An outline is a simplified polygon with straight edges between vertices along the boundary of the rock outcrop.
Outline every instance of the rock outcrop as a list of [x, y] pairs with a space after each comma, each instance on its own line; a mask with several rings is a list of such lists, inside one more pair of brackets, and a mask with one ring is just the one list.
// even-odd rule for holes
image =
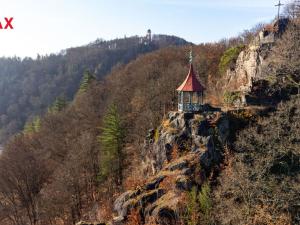
[[276, 20], [271, 24], [268, 25], [263, 28], [249, 45], [242, 51], [240, 53], [236, 62], [236, 65], [234, 69], [228, 69], [226, 75], [227, 82], [226, 89], [232, 91], [251, 92], [252, 82], [258, 80], [263, 79], [262, 68], [266, 65], [267, 61], [266, 60], [271, 48], [279, 37], [285, 32], [286, 28], [289, 23], [289, 19], [285, 18], [281, 18], [280, 20]]
[[267, 66], [267, 58], [269, 54], [270, 50], [276, 41], [285, 31], [289, 23], [289, 19], [285, 18], [281, 18], [280, 20], [276, 20], [272, 23], [266, 26], [261, 30], [250, 44], [242, 51], [240, 53], [236, 62], [236, 65], [234, 69], [228, 69], [226, 73], [226, 77], [227, 81], [226, 90], [229, 91], [239, 91], [243, 93], [247, 93], [251, 91], [253, 81], [264, 79], [264, 74], [262, 71], [265, 66]]
[[133, 212], [137, 213], [140, 219], [140, 224], [176, 224], [178, 213], [186, 204], [187, 194], [193, 186], [201, 186], [206, 180], [213, 170], [219, 166], [223, 157], [223, 148], [229, 134], [229, 124], [226, 115], [219, 111], [211, 111], [199, 113], [188, 113], [170, 112], [167, 117], [157, 129], [149, 131], [142, 154], [143, 156], [143, 172], [145, 176], [149, 176], [148, 182], [134, 190], [129, 190], [122, 194], [115, 200], [114, 207], [116, 214], [112, 224], [124, 224]]
[[251, 91], [252, 83], [255, 80], [261, 79], [263, 74], [262, 73], [262, 68], [265, 62], [268, 55], [269, 50], [271, 46], [270, 44], [262, 44], [260, 36], [257, 36], [253, 42], [242, 51], [241, 51], [239, 55], [234, 69], [228, 69], [226, 73], [226, 79], [227, 81], [226, 90], [235, 91], [247, 92]]
[[81, 221], [75, 224], [78, 225], [106, 225], [106, 223], [102, 222], [104, 223], [100, 222], [89, 222]]

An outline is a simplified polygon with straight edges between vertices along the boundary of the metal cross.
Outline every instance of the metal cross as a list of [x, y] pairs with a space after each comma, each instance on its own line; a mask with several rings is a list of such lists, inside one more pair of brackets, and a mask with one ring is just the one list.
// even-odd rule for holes
[[280, 10], [281, 6], [285, 5], [283, 4], [282, 4], [280, 0], [278, 1], [280, 2], [276, 5], [274, 6], [278, 7], [278, 22], [280, 18]]

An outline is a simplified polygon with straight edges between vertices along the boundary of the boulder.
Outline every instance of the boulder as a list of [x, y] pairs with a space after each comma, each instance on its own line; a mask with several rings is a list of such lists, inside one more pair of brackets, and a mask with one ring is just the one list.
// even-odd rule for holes
[[[177, 211], [178, 204], [180, 201], [180, 197], [176, 194], [173, 192], [171, 192], [166, 195], [165, 195], [156, 202], [145, 209], [146, 224], [150, 223], [150, 224], [154, 223], [159, 224], [166, 224], [171, 225], [176, 224], [176, 215], [178, 214], [174, 213]], [[151, 218], [155, 220], [153, 221], [148, 221], [147, 222], [148, 218]]]
[[128, 207], [123, 205], [129, 200], [129, 199], [134, 198], [142, 192], [140, 191], [142, 190], [138, 189], [134, 191], [132, 191], [130, 190], [125, 192], [122, 194], [115, 200], [114, 205], [114, 209], [118, 214], [124, 217], [127, 213], [127, 211]]
[[152, 203], [162, 196], [163, 195], [165, 194], [165, 190], [160, 188], [158, 189], [156, 189], [142, 194], [139, 199], [139, 203], [142, 205], [146, 205], [150, 203]]
[[181, 170], [188, 167], [188, 162], [184, 160], [182, 161], [176, 162], [168, 166], [167, 169], [171, 171], [177, 170]]
[[107, 224], [109, 225], [123, 225], [125, 220], [125, 218], [121, 216], [116, 216], [118, 217], [114, 217], [110, 223]]
[[187, 191], [191, 190], [192, 186], [192, 184], [191, 179], [186, 176], [185, 176], [179, 175], [181, 176], [177, 176], [176, 179], [176, 188], [180, 190]]
[[158, 188], [158, 185], [163, 181], [166, 176], [160, 175], [162, 176], [159, 176], [153, 179], [145, 185], [143, 189], [148, 190], [152, 190]]

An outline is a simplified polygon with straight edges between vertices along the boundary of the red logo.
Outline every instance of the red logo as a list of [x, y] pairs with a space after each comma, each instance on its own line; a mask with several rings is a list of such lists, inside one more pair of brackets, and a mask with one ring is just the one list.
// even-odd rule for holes
[[14, 29], [12, 25], [13, 17], [8, 18], [6, 17], [5, 16], [4, 21], [0, 21], [0, 29]]

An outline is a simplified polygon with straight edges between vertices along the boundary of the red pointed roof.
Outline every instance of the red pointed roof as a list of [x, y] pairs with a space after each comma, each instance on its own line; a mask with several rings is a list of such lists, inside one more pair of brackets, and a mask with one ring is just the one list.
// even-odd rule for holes
[[195, 75], [192, 63], [191, 62], [189, 72], [185, 80], [177, 89], [177, 91], [182, 91], [199, 92], [204, 91], [205, 89], [198, 80]]

